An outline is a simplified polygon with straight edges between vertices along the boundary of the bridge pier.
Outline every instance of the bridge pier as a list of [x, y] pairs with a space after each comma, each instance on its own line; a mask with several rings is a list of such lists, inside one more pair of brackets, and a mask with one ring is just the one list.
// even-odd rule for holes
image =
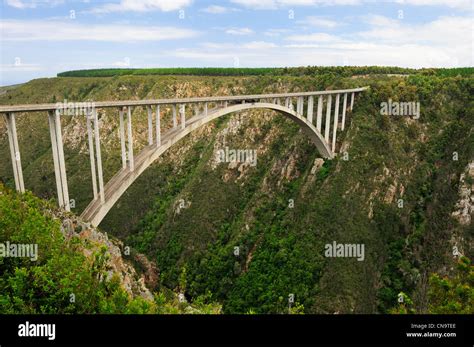
[[302, 116], [304, 111], [303, 112], [304, 104], [304, 98], [301, 96], [297, 98], [297, 108], [296, 112], [300, 115]]
[[64, 156], [63, 143], [61, 129], [60, 116], [58, 112], [48, 111], [48, 116], [52, 146], [54, 169], [55, 167], [55, 175], [59, 206], [69, 211], [70, 209], [68, 189]]
[[355, 94], [353, 91], [351, 94], [350, 110], [351, 111], [353, 110], [354, 100]]
[[181, 125], [181, 129], [184, 129], [185, 127], [186, 120], [185, 119], [185, 106], [186, 105], [182, 104], [181, 103], [180, 108]]
[[342, 120], [341, 130], [343, 131], [345, 127], [345, 121], [347, 105], [347, 93], [344, 93], [343, 105]]
[[100, 140], [99, 133], [99, 126], [97, 113], [95, 109], [93, 109], [92, 114], [93, 112], [94, 122], [94, 131], [95, 139], [96, 151], [97, 167], [98, 173], [99, 189], [99, 193], [101, 201], [103, 204], [105, 201], [104, 185], [103, 178], [103, 172], [101, 156]]
[[5, 116], [6, 123], [10, 149], [14, 178], [16, 190], [22, 193], [25, 191], [22, 170], [21, 159], [18, 142], [16, 128], [16, 122], [14, 113], [7, 113]]
[[336, 137], [338, 125], [339, 103], [340, 105], [340, 94], [337, 94], [336, 96], [335, 107], [334, 118], [332, 144], [332, 152], [335, 153], [336, 143]]
[[332, 96], [333, 95], [329, 94], [327, 100], [326, 118], [325, 125], [325, 140], [329, 145], [329, 136], [330, 126], [331, 110]]
[[157, 147], [161, 146], [161, 120], [160, 109], [160, 105], [157, 105], [156, 108], [156, 143]]
[[310, 123], [313, 124], [313, 115], [314, 101], [313, 96], [309, 96], [308, 99], [307, 118]]
[[322, 115], [323, 105], [323, 97], [321, 94], [318, 98], [317, 116], [317, 122], [316, 126], [318, 131], [321, 132]]
[[132, 123], [132, 113], [131, 108], [132, 107], [128, 106], [127, 111], [127, 123], [128, 143], [128, 158], [130, 169], [130, 171], [134, 171], [134, 159], [133, 144]]
[[151, 105], [148, 105], [146, 106], [148, 118], [148, 144], [151, 146], [153, 143], [153, 117]]
[[[95, 201], [98, 197], [97, 183], [96, 174], [95, 158], [94, 151], [94, 144], [92, 128], [91, 123], [91, 119], [93, 118], [92, 113], [87, 114], [86, 121], [87, 125], [88, 139], [88, 144], [90, 157], [91, 167], [92, 184], [93, 188], [93, 193], [94, 199]], [[54, 150], [53, 148], [53, 152], [54, 154]]]
[[125, 169], [127, 165], [126, 152], [125, 138], [124, 119], [124, 112], [125, 112], [123, 108], [119, 109], [119, 126], [120, 124], [119, 130], [121, 146], [122, 167], [124, 169]]
[[172, 107], [173, 124], [173, 128], [176, 128], [177, 126], [177, 113], [176, 104], [173, 104]]

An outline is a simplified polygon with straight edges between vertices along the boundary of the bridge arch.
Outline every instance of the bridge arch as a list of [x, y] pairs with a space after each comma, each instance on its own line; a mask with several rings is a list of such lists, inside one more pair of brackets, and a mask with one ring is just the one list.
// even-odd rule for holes
[[202, 115], [196, 116], [187, 121], [185, 128], [175, 128], [163, 135], [160, 146], [150, 145], [144, 148], [134, 159], [134, 167], [133, 171], [128, 168], [124, 168], [111, 178], [104, 188], [105, 202], [98, 199], [93, 199], [80, 216], [94, 225], [99, 225], [103, 219], [119, 199], [143, 172], [167, 150], [180, 140], [193, 131], [210, 122], [216, 119], [229, 114], [254, 109], [267, 109], [275, 111], [285, 116], [299, 125], [303, 131], [315, 145], [321, 155], [326, 158], [333, 158], [334, 155], [324, 138], [314, 125], [301, 115], [290, 108], [277, 104], [263, 102], [241, 103], [214, 110]]
[[[92, 108], [81, 105], [81, 109], [86, 108], [87, 131], [94, 199], [82, 213], [83, 219], [97, 226], [130, 185], [157, 159], [170, 147], [191, 132], [212, 120], [231, 113], [252, 109], [267, 109], [277, 111], [297, 123], [313, 142], [323, 157], [332, 158], [336, 150], [336, 136], [339, 128], [344, 131], [347, 110], [352, 111], [356, 94], [365, 91], [368, 87], [350, 89], [271, 94], [198, 97], [181, 99], [126, 100], [122, 101], [104, 101], [94, 102]], [[4, 115], [6, 121], [11, 159], [16, 188], [20, 193], [25, 191], [23, 180], [21, 158], [16, 129], [16, 115], [29, 112], [47, 111], [48, 117], [59, 207], [67, 211], [71, 208], [70, 203], [60, 118], [65, 110], [62, 104], [25, 104], [0, 106], [0, 114]], [[120, 136], [122, 160], [122, 169], [104, 186], [97, 108], [119, 108]], [[132, 107], [146, 107], [148, 115], [148, 144], [136, 157], [133, 150], [132, 119]], [[160, 105], [171, 106], [173, 115], [173, 127], [162, 135], [160, 120]], [[195, 106], [195, 115], [187, 121], [185, 110], [186, 106]], [[156, 107], [156, 117], [155, 137], [153, 129], [153, 107]], [[127, 112], [127, 139], [125, 139], [125, 127], [124, 116]], [[215, 109], [208, 109], [209, 104], [218, 105]], [[179, 105], [180, 126], [178, 126], [178, 107]], [[285, 106], [280, 104], [281, 99], [285, 99]], [[293, 102], [296, 98], [296, 109], [293, 109]], [[204, 106], [203, 112], [199, 113], [200, 106]], [[316, 127], [312, 122], [315, 114]], [[305, 100], [307, 100], [306, 115], [305, 114]], [[325, 106], [325, 117], [322, 115]]]

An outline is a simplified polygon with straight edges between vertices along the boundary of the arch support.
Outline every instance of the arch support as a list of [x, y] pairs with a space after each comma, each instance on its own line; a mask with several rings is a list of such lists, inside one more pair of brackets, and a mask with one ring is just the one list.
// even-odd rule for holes
[[[97, 199], [92, 201], [82, 214], [82, 217], [95, 225], [99, 224], [108, 212], [131, 184], [156, 160], [169, 148], [188, 134], [211, 121], [218, 118], [231, 113], [252, 109], [268, 109], [276, 111], [287, 117], [298, 124], [316, 146], [322, 156], [328, 158], [333, 158], [333, 153], [328, 144], [314, 125], [305, 117], [294, 110], [289, 109], [282, 105], [264, 102], [265, 103], [256, 102], [258, 103], [240, 103], [222, 108], [215, 108], [194, 117], [185, 122], [186, 126], [177, 130], [173, 128], [163, 135], [160, 146], [146, 146], [135, 158], [135, 163], [134, 170], [121, 170], [105, 185], [105, 195], [107, 198], [104, 202]], [[300, 100], [300, 111], [302, 104]]]

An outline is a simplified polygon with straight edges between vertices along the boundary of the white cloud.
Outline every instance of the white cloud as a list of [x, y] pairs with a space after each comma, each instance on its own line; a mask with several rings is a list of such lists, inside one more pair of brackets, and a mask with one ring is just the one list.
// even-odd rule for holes
[[472, 44], [467, 38], [471, 38], [471, 19], [467, 17], [441, 17], [433, 21], [421, 24], [411, 24], [379, 16], [369, 16], [364, 18], [366, 24], [370, 26], [369, 30], [338, 35], [332, 35], [320, 32], [298, 35], [294, 34], [284, 37], [285, 44], [281, 46], [271, 42], [261, 41], [254, 41], [237, 45], [230, 43], [206, 43], [199, 48], [175, 51], [168, 54], [185, 59], [194, 59], [203, 65], [212, 66], [232, 66], [233, 59], [238, 58], [242, 66], [252, 67], [265, 66], [343, 65], [386, 65], [418, 68], [425, 67], [444, 67], [473, 66], [472, 49]]
[[313, 34], [301, 35], [292, 35], [285, 38], [285, 40], [291, 41], [302, 42], [337, 42], [341, 40], [339, 37], [325, 33], [311, 33]]
[[328, 28], [326, 29], [331, 29], [336, 27], [341, 24], [337, 22], [323, 17], [315, 16], [309, 16], [302, 20], [296, 22], [299, 24], [308, 25], [310, 26]]
[[108, 3], [93, 9], [92, 12], [98, 13], [121, 12], [142, 12], [153, 11], [157, 10], [166, 12], [171, 11], [178, 10], [191, 5], [194, 0], [121, 0], [120, 3]]
[[6, 4], [12, 7], [19, 9], [29, 8], [33, 8], [36, 7], [36, 3], [32, 2], [27, 3], [20, 0], [6, 0]]
[[172, 27], [144, 26], [121, 25], [111, 24], [92, 25], [58, 21], [34, 21], [12, 20], [5, 20], [0, 22], [0, 29], [3, 41], [75, 41], [79, 40], [86, 41], [132, 42], [141, 41], [155, 41], [190, 38], [198, 35], [198, 32], [187, 29]]
[[465, 9], [472, 9], [472, 0], [392, 0], [393, 2], [404, 5], [425, 6], [444, 6], [452, 8]]
[[270, 37], [278, 37], [282, 35], [283, 34], [290, 32], [290, 30], [288, 29], [269, 29], [263, 33], [265, 34], [263, 35]]
[[40, 65], [38, 64], [25, 64], [21, 63], [23, 64], [0, 64], [0, 71], [5, 72], [23, 72], [28, 71], [26, 72], [35, 71], [40, 71], [42, 70]]
[[402, 21], [397, 21], [381, 16], [369, 16], [365, 21], [373, 26], [370, 30], [357, 33], [359, 37], [369, 40], [395, 44], [419, 44], [436, 45], [450, 47], [448, 46], [472, 45], [472, 41], [468, 41], [472, 34], [472, 19], [468, 17], [441, 17], [433, 21], [422, 24], [407, 24]]
[[362, 0], [231, 0], [231, 2], [235, 3], [248, 8], [255, 9], [277, 9], [283, 7], [310, 6], [324, 6], [347, 5], [355, 5], [360, 4]]
[[64, 1], [62, 0], [4, 0], [5, 3], [9, 6], [19, 9], [35, 8], [39, 5], [56, 6], [56, 5], [64, 3]]
[[221, 14], [238, 11], [238, 9], [227, 7], [216, 5], [211, 5], [207, 7], [200, 10], [202, 12], [204, 12], [212, 14]]
[[231, 28], [224, 31], [228, 34], [233, 35], [249, 35], [254, 33], [254, 31], [249, 28]]
[[425, 6], [442, 6], [459, 9], [472, 9], [472, 5], [471, 0], [382, 0], [322, 0], [230, 0], [234, 3], [252, 9], [277, 9], [283, 7], [312, 6], [336, 6], [359, 5], [366, 3], [369, 4], [380, 3], [382, 6], [384, 3], [391, 2], [402, 5]]
[[279, 47], [275, 44], [270, 42], [260, 41], [251, 41], [253, 42], [246, 43], [240, 46], [241, 48], [248, 49], [260, 50], [265, 49], [274, 48]]

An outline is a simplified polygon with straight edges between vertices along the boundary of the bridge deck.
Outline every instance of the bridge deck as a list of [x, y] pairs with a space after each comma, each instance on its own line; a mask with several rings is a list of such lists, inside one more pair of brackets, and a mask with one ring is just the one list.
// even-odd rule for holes
[[[240, 101], [260, 99], [306, 96], [313, 96], [343, 93], [360, 92], [365, 90], [369, 87], [362, 87], [351, 89], [319, 91], [309, 92], [289, 93], [267, 94], [228, 96], [205, 97], [187, 98], [160, 99], [140, 100], [112, 101], [103, 101], [93, 102], [94, 107], [99, 108], [117, 107], [138, 106], [154, 105], [173, 104], [180, 104], [199, 103], [210, 102], [233, 101]], [[0, 106], [0, 113], [17, 112], [53, 111], [55, 111], [60, 103], [49, 103], [47, 104], [32, 104], [14, 105]]]

